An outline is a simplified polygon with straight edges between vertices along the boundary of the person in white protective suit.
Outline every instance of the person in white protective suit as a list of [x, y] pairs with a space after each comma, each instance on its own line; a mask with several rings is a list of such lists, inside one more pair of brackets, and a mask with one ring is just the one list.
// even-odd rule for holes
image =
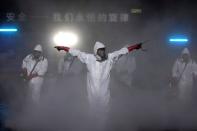
[[48, 61], [42, 54], [43, 50], [41, 45], [36, 45], [32, 53], [28, 55], [24, 58], [22, 63], [23, 77], [26, 82], [27, 82], [28, 86], [28, 96], [29, 94], [33, 102], [38, 103], [40, 99], [41, 88], [43, 83], [45, 73], [47, 72], [48, 65]]
[[178, 99], [179, 99], [184, 102], [188, 102], [188, 100], [191, 100], [192, 94], [193, 85], [197, 75], [197, 66], [196, 62], [191, 59], [191, 56], [189, 50], [187, 48], [183, 48], [185, 49], [182, 52], [181, 57], [176, 60], [173, 67], [172, 72], [173, 81], [178, 89], [177, 96], [178, 94]]
[[139, 49], [142, 47], [142, 43], [137, 44], [127, 47], [125, 47], [117, 51], [110, 53], [106, 56], [105, 49], [106, 48], [104, 44], [100, 42], [96, 42], [94, 48], [94, 54], [90, 54], [82, 52], [76, 49], [73, 49], [68, 47], [60, 46], [58, 46], [54, 47], [58, 50], [63, 50], [70, 53], [71, 55], [75, 56], [79, 57], [78, 58], [81, 62], [86, 64], [88, 72], [87, 75], [87, 84], [88, 98], [90, 105], [91, 108], [98, 113], [99, 112], [106, 112], [109, 110], [108, 103], [109, 105], [110, 95], [109, 87], [110, 77], [110, 72], [114, 63], [117, 61], [120, 56], [127, 54], [127, 53], [132, 51], [135, 49]]

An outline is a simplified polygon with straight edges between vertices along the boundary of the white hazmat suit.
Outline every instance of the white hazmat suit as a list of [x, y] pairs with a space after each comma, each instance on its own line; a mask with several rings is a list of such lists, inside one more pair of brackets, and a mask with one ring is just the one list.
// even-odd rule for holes
[[[33, 56], [34, 55], [30, 54], [28, 55], [24, 58], [24, 59], [22, 63], [22, 69], [26, 69], [27, 71], [27, 76], [28, 76], [31, 74], [29, 73], [34, 74], [38, 74], [36, 75], [38, 76], [34, 77], [28, 81], [28, 87], [30, 92], [29, 93], [31, 96], [31, 100], [32, 98], [33, 102], [39, 102], [40, 98], [41, 87], [42, 87], [43, 82], [44, 78], [43, 78], [45, 74], [47, 71], [48, 66], [48, 62], [46, 58], [42, 56], [39, 59], [38, 63], [36, 64], [36, 59], [35, 61], [33, 58]], [[42, 52], [42, 48], [41, 45], [37, 45], [34, 49], [36, 51]], [[35, 68], [33, 67], [35, 66]], [[32, 70], [33, 68], [33, 72]], [[34, 65], [37, 64], [35, 65], [37, 66]]]
[[60, 46], [55, 46], [55, 47], [58, 51], [63, 50], [70, 53], [71, 55], [75, 56], [79, 57], [78, 58], [81, 62], [86, 64], [88, 72], [87, 73], [87, 87], [88, 97], [90, 108], [90, 113], [92, 120], [90, 121], [96, 124], [97, 125], [91, 125], [97, 129], [103, 130], [105, 127], [106, 121], [108, 117], [107, 113], [109, 110], [110, 90], [109, 91], [110, 76], [110, 72], [114, 63], [120, 58], [120, 56], [124, 55], [136, 49], [138, 49], [137, 50], [142, 48], [142, 43], [140, 43], [126, 47], [123, 48], [117, 51], [110, 53], [107, 56], [105, 53], [105, 46], [104, 44], [100, 42], [96, 42], [94, 48], [94, 54], [88, 54], [75, 49], [72, 49], [68, 47]]
[[173, 67], [172, 74], [173, 78], [176, 78], [178, 83], [178, 97], [180, 100], [187, 101], [191, 99], [192, 94], [192, 90], [194, 82], [194, 76], [197, 76], [197, 64], [191, 59], [189, 50], [186, 48], [182, 51], [182, 55], [185, 54], [187, 54], [189, 56], [189, 60], [188, 63], [184, 62], [182, 57], [177, 59]]
[[110, 98], [109, 84], [110, 80], [110, 71], [112, 68], [112, 66], [117, 59], [118, 61], [119, 56], [129, 53], [127, 48], [123, 48], [117, 51], [108, 54], [108, 59], [102, 62], [97, 61], [97, 59], [99, 56], [97, 54], [97, 50], [101, 48], [105, 48], [105, 45], [100, 42], [96, 42], [94, 48], [94, 54], [88, 54], [75, 49], [70, 49], [69, 52], [71, 54], [74, 56], [77, 56], [80, 60], [81, 62], [86, 64], [88, 70], [87, 77], [87, 84], [88, 98], [91, 108], [94, 108], [94, 110], [99, 110], [100, 107], [101, 111], [108, 111], [109, 108], [108, 105]]

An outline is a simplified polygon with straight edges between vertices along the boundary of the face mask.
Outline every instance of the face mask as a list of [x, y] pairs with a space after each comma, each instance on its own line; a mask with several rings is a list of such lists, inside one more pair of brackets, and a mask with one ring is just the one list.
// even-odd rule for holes
[[101, 59], [97, 61], [103, 61], [107, 59], [106, 52], [105, 53], [105, 48], [101, 48], [97, 50], [97, 54]]
[[33, 51], [33, 58], [36, 60], [38, 60], [41, 56], [42, 53], [38, 51]]
[[183, 61], [187, 63], [188, 61], [189, 63], [189, 55], [187, 54], [183, 54], [182, 57]]

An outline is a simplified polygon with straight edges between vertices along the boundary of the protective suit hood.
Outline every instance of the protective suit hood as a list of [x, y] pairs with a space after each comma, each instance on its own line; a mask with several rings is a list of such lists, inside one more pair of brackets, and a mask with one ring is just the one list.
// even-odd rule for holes
[[94, 50], [95, 58], [96, 56], [97, 60], [101, 60], [101, 57], [97, 54], [97, 50], [101, 48], [105, 48], [106, 46], [102, 43], [97, 41], [94, 46]]
[[181, 54], [181, 60], [184, 61], [184, 60], [183, 56], [186, 55], [188, 55], [188, 62], [191, 61], [191, 56], [189, 51], [188, 48], [184, 48]]
[[184, 48], [181, 54], [183, 55], [184, 54], [188, 54], [190, 57], [190, 53], [188, 49], [189, 48]]
[[97, 50], [101, 48], [105, 48], [105, 45], [102, 43], [97, 41], [94, 46], [94, 54], [97, 55]]
[[43, 50], [42, 51], [42, 46], [40, 45], [36, 45], [34, 49], [36, 51], [38, 51], [42, 52]]

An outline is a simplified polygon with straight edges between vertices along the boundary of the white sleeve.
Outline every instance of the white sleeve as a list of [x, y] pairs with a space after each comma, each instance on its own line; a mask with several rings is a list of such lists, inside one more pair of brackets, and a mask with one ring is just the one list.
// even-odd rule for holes
[[38, 75], [42, 76], [45, 75], [46, 71], [47, 73], [48, 65], [48, 61], [45, 57], [44, 60], [43, 60], [40, 68], [38, 72], [37, 71]]
[[110, 59], [113, 61], [117, 61], [120, 57], [120, 56], [124, 55], [128, 53], [128, 49], [127, 48], [123, 48], [117, 51], [115, 51], [111, 53], [110, 52], [108, 58], [109, 56], [109, 60]]
[[82, 52], [76, 49], [70, 49], [69, 52], [71, 55], [75, 56], [79, 57], [78, 58], [81, 62], [86, 64], [87, 63], [89, 54], [88, 54], [84, 52]]
[[177, 59], [173, 66], [172, 71], [172, 77], [176, 77], [175, 78], [179, 77], [178, 66], [178, 61]]
[[197, 76], [197, 66], [196, 62], [193, 62], [193, 68], [194, 72], [193, 70], [195, 76]]
[[29, 55], [27, 56], [23, 59], [22, 65], [22, 69], [27, 68], [27, 66], [28, 60], [30, 56]]

